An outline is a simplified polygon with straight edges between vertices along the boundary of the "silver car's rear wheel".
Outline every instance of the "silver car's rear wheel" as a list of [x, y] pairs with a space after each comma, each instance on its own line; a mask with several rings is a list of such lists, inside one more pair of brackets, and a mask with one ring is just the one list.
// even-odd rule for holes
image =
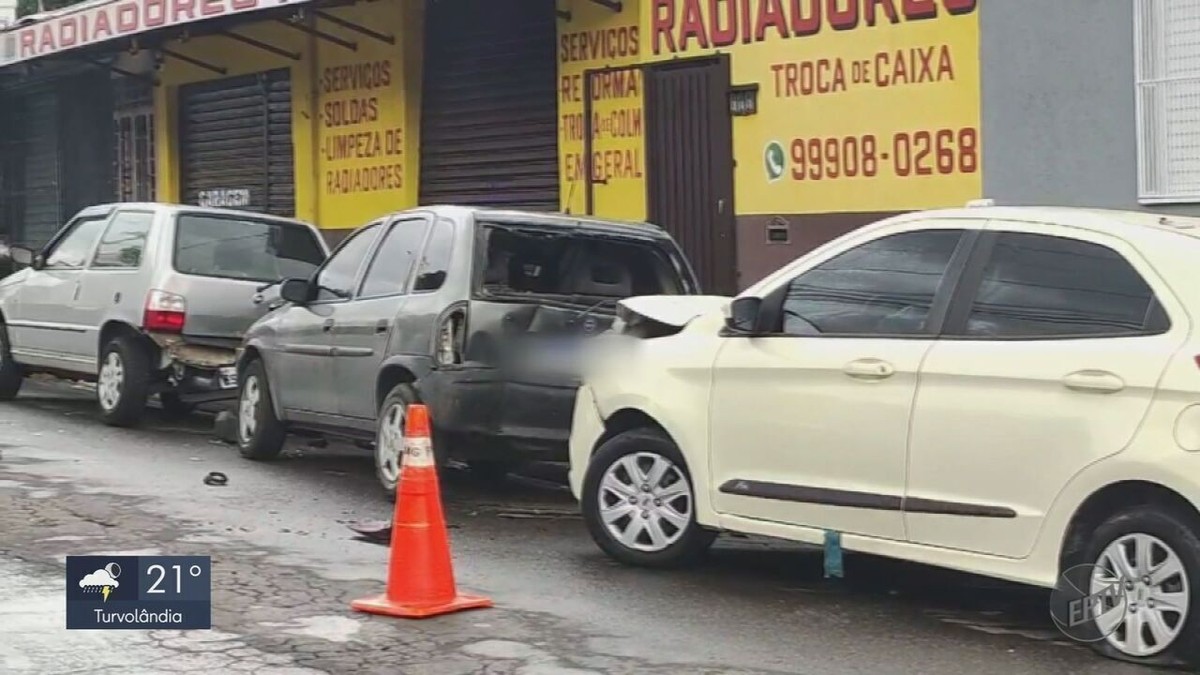
[[124, 376], [124, 364], [119, 351], [110, 351], [105, 357], [100, 370], [97, 382], [97, 391], [98, 401], [103, 411], [110, 413], [120, 405], [122, 387]]
[[1103, 622], [1098, 627], [1109, 644], [1123, 655], [1141, 659], [1155, 656], [1170, 648], [1181, 634], [1189, 614], [1191, 585], [1187, 570], [1179, 554], [1163, 540], [1145, 533], [1132, 533], [1121, 536], [1106, 547], [1095, 562], [1096, 573], [1092, 579], [1090, 593], [1094, 595], [1117, 584], [1124, 588], [1125, 611], [1108, 613], [1097, 620]]

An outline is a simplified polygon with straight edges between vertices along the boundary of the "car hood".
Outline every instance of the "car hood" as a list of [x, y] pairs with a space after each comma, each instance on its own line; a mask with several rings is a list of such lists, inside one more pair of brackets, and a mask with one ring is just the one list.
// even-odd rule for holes
[[682, 328], [697, 317], [715, 311], [722, 311], [733, 299], [728, 296], [696, 295], [657, 295], [628, 298], [619, 302], [618, 314], [627, 324], [639, 319], [647, 319], [674, 328]]
[[24, 282], [24, 281], [29, 274], [29, 268], [23, 268], [7, 276], [0, 279], [0, 289], [17, 285]]

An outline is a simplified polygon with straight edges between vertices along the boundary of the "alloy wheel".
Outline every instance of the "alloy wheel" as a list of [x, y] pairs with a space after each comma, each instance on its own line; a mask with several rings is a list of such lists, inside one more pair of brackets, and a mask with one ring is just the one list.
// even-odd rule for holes
[[398, 482], [402, 466], [402, 460], [404, 444], [405, 407], [401, 404], [395, 403], [388, 407], [383, 418], [375, 446], [376, 462], [382, 478], [390, 483]]
[[112, 351], [107, 354], [103, 363], [98, 377], [97, 388], [98, 397], [100, 404], [105, 411], [112, 411], [120, 404], [122, 382], [124, 377], [124, 365], [118, 351]]
[[1097, 618], [1098, 627], [1112, 647], [1129, 657], [1147, 658], [1161, 653], [1171, 646], [1179, 636], [1187, 622], [1190, 603], [1190, 581], [1181, 557], [1164, 541], [1148, 534], [1134, 533], [1119, 537], [1103, 550], [1096, 562], [1089, 593], [1095, 594], [1119, 584], [1125, 593], [1125, 611], [1108, 613]]
[[261, 399], [261, 392], [258, 377], [254, 375], [250, 375], [243, 384], [241, 399], [239, 405], [238, 425], [240, 438], [243, 443], [248, 443], [253, 439], [257, 429], [258, 406]]
[[693, 506], [692, 492], [685, 474], [673, 461], [657, 453], [641, 452], [624, 456], [607, 468], [601, 480], [598, 495], [600, 514], [610, 535], [624, 546], [637, 551], [656, 552], [664, 550], [680, 539], [689, 524]]

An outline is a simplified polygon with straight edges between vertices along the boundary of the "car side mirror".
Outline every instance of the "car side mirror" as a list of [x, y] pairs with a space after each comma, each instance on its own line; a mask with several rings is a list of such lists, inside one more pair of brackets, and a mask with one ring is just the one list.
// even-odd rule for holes
[[730, 330], [742, 334], [753, 334], [757, 332], [762, 302], [762, 298], [754, 297], [744, 297], [733, 300], [730, 306], [729, 315], [726, 319], [726, 327]]
[[297, 305], [305, 305], [310, 301], [312, 293], [311, 292], [312, 287], [308, 280], [295, 278], [283, 280], [281, 285], [279, 294], [282, 299]]
[[9, 248], [9, 256], [15, 265], [22, 266], [34, 266], [36, 269], [35, 261], [40, 258], [30, 249], [22, 246], [14, 245]]

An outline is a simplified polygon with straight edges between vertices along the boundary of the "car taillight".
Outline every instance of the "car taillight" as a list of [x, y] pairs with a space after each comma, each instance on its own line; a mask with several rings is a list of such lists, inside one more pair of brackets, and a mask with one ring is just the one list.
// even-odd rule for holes
[[466, 326], [465, 308], [456, 308], [446, 314], [439, 325], [436, 343], [436, 358], [439, 365], [451, 365], [463, 363]]
[[142, 321], [144, 330], [151, 332], [176, 333], [182, 333], [186, 320], [186, 300], [183, 296], [158, 290], [151, 290], [147, 297]]

